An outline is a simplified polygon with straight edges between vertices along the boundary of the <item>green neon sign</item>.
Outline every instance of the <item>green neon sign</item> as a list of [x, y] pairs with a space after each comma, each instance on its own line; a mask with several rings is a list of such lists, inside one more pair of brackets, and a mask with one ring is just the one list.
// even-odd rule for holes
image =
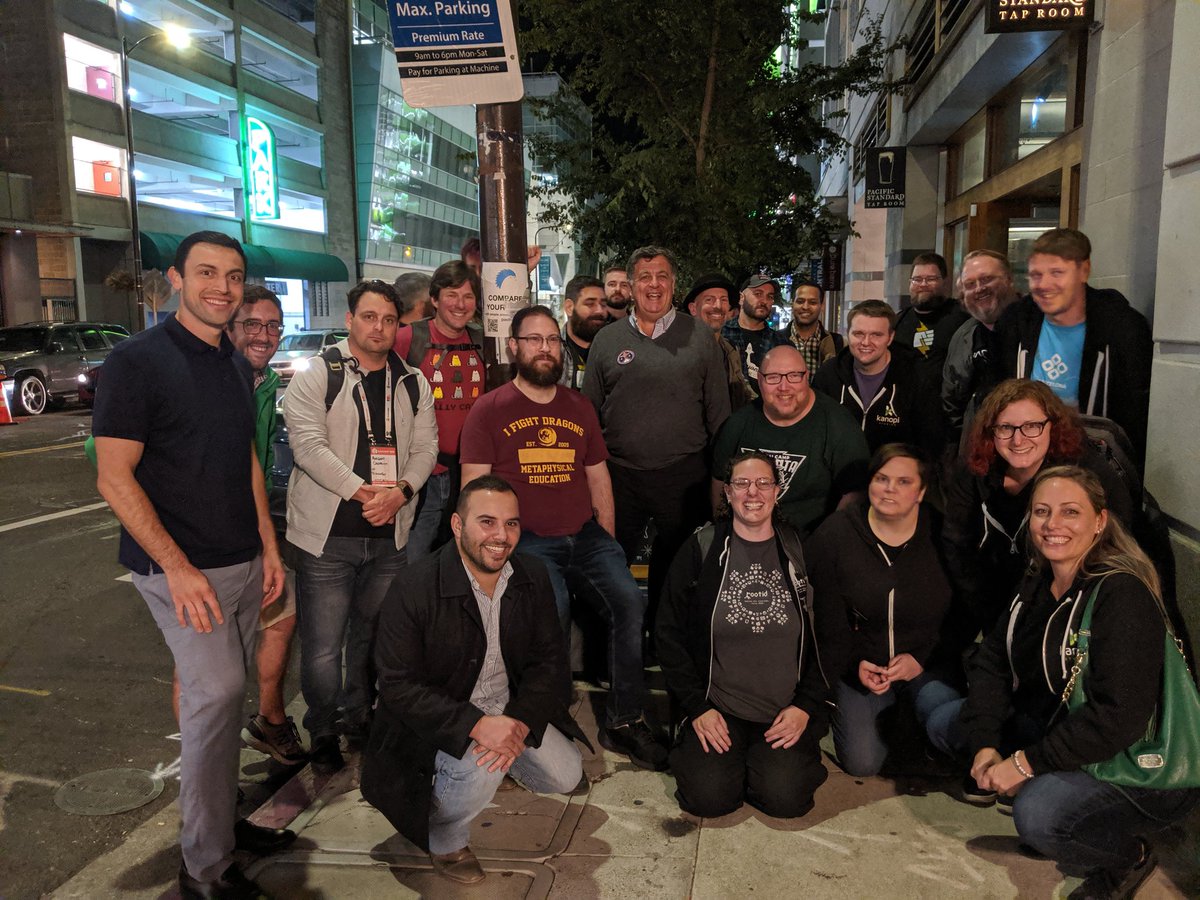
[[269, 126], [257, 117], [245, 117], [247, 159], [246, 172], [247, 199], [250, 217], [256, 220], [274, 220], [280, 218], [276, 166], [275, 139]]

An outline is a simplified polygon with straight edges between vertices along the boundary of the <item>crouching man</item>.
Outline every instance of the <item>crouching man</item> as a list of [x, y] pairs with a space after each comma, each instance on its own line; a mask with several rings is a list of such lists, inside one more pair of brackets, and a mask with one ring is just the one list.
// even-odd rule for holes
[[571, 738], [588, 743], [567, 710], [571, 695], [569, 667], [552, 585], [541, 561], [512, 553], [521, 535], [518, 500], [510, 484], [489, 474], [464, 485], [450, 523], [455, 540], [407, 569], [388, 593], [381, 613], [376, 644], [379, 702], [361, 775], [362, 794], [409, 840], [429, 851], [436, 872], [461, 883], [479, 882], [485, 874], [468, 845], [471, 821], [489, 804], [506, 771], [531, 792], [562, 793], [574, 790], [582, 775], [580, 753]]

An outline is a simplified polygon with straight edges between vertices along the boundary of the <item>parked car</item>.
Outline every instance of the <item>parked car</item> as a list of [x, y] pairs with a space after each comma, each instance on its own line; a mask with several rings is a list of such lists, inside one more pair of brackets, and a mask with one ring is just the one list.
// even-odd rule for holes
[[34, 322], [0, 329], [0, 379], [11, 400], [14, 412], [19, 415], [40, 415], [47, 407], [77, 396], [80, 385], [79, 377], [101, 365], [116, 344], [130, 336], [125, 327], [107, 323], [86, 322], [64, 323]]
[[78, 399], [80, 404], [88, 408], [93, 408], [97, 383], [101, 366], [93, 366], [77, 377], [78, 387]]
[[280, 375], [282, 386], [287, 386], [295, 372], [303, 370], [327, 347], [331, 346], [348, 337], [348, 331], [344, 329], [326, 329], [322, 330], [299, 331], [283, 336], [279, 348], [269, 363], [270, 367]]

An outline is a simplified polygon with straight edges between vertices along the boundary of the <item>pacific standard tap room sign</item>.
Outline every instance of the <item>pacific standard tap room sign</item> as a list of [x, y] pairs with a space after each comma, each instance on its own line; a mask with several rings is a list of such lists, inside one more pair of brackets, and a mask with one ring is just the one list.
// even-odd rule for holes
[[985, 0], [986, 18], [985, 31], [989, 33], [1059, 30], [1088, 27], [1094, 20], [1095, 0]]
[[865, 208], [871, 209], [892, 208], [904, 208], [906, 200], [905, 190], [906, 170], [906, 148], [902, 147], [876, 147], [866, 149], [864, 161], [865, 191], [864, 196]]

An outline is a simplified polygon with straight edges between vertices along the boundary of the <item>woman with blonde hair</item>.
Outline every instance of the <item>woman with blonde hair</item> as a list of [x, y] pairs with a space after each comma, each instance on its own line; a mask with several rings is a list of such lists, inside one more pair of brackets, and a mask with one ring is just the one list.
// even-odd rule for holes
[[[1156, 569], [1110, 510], [1103, 486], [1094, 474], [1078, 466], [1059, 466], [1041, 471], [1033, 481], [1028, 524], [1033, 566], [1015, 599], [985, 640], [969, 667], [969, 697], [936, 710], [935, 742], [945, 750], [969, 755], [972, 777], [981, 788], [1012, 797], [1015, 825], [1022, 841], [1051, 859], [1083, 868], [1086, 878], [1069, 898], [1129, 898], [1155, 868], [1155, 856], [1145, 836], [1183, 818], [1200, 800], [1200, 789], [1119, 786], [1095, 777], [1086, 767], [1109, 762], [1143, 738], [1157, 715], [1163, 688], [1165, 617]], [[1068, 702], [1081, 670], [1086, 688], [1084, 700]]]

